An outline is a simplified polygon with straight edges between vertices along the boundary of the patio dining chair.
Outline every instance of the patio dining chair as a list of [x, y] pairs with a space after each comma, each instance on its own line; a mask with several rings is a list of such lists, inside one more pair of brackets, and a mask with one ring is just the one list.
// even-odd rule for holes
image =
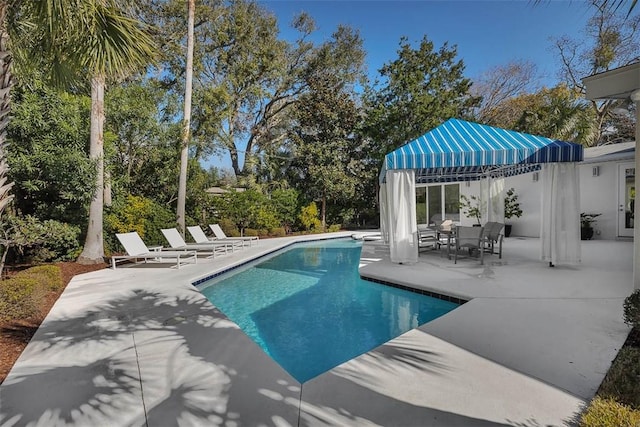
[[470, 257], [474, 252], [478, 252], [480, 260], [480, 264], [483, 264], [483, 256], [484, 252], [483, 247], [483, 235], [484, 227], [457, 226], [455, 233], [455, 240], [454, 263], [457, 263], [459, 253], [463, 250], [468, 251]]
[[438, 246], [438, 230], [434, 227], [427, 226], [426, 224], [418, 224], [417, 230], [418, 236], [418, 251], [426, 249], [436, 249]]
[[[504, 235], [502, 232], [504, 228], [504, 224], [497, 222], [487, 222], [484, 227], [483, 240], [483, 251], [493, 254], [498, 254], [500, 260], [502, 257], [502, 246]], [[498, 246], [498, 250], [496, 253], [496, 243]]]

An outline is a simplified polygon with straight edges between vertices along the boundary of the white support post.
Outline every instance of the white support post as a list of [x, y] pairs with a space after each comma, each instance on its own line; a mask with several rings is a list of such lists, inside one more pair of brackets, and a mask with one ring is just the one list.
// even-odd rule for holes
[[[640, 152], [639, 148], [640, 134], [640, 89], [637, 89], [631, 94], [630, 99], [635, 102], [636, 112], [635, 139], [635, 179], [636, 199], [640, 186]], [[640, 289], [640, 222], [636, 219], [634, 222], [634, 256], [633, 275], [634, 289]], [[639, 213], [634, 212], [634, 219]], [[637, 201], [635, 206], [638, 206]]]

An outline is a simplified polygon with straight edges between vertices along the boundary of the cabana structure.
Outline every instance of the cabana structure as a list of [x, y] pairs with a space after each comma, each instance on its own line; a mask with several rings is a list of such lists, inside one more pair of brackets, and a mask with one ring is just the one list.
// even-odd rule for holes
[[390, 244], [391, 262], [408, 263], [417, 262], [417, 229], [415, 201], [415, 183], [425, 183], [470, 181], [480, 180], [482, 210], [487, 221], [504, 221], [504, 178], [542, 169], [544, 188], [543, 193], [541, 223], [542, 259], [551, 263], [577, 263], [580, 259], [579, 186], [576, 163], [583, 159], [583, 149], [581, 145], [497, 128], [456, 119], [451, 119], [441, 125], [390, 153], [386, 155], [379, 177], [380, 184], [381, 228], [383, 239]]
[[[635, 189], [640, 188], [640, 156], [638, 156], [638, 141], [640, 141], [640, 127], [638, 123], [640, 120], [640, 62], [629, 65], [586, 77], [583, 80], [586, 90], [586, 98], [590, 100], [608, 100], [612, 99], [629, 100], [635, 102], [636, 112], [635, 139], [636, 140], [635, 161]], [[634, 285], [634, 289], [640, 289], [640, 227], [635, 226], [634, 229], [634, 272], [633, 277]]]

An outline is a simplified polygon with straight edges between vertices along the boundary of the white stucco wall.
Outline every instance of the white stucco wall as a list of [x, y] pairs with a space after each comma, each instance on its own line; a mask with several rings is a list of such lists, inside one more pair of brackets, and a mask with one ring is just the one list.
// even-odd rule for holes
[[[617, 226], [618, 216], [618, 165], [630, 161], [620, 161], [584, 164], [579, 165], [581, 212], [592, 213], [601, 213], [594, 226], [595, 232], [593, 239], [613, 240], [618, 238]], [[542, 172], [539, 172], [539, 181], [533, 181], [533, 172], [505, 179], [505, 189], [514, 188], [519, 197], [519, 202], [524, 214], [519, 218], [512, 218], [504, 222], [512, 224], [512, 236], [539, 237], [540, 231]], [[480, 194], [479, 182], [472, 182], [468, 188], [465, 183], [461, 183], [460, 192], [465, 195]], [[471, 225], [475, 221], [461, 215], [461, 225]], [[592, 171], [595, 166], [599, 167], [599, 175], [594, 177]]]

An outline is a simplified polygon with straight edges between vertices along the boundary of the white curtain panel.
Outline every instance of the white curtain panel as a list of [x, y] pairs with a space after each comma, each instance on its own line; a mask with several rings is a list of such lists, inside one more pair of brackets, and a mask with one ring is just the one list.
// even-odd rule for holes
[[484, 223], [490, 221], [489, 216], [490, 216], [489, 209], [489, 205], [487, 202], [490, 198], [490, 177], [482, 177], [479, 182], [480, 186], [480, 202], [481, 222]]
[[505, 187], [505, 179], [502, 177], [491, 179], [490, 184], [489, 214], [486, 221], [490, 221], [504, 223], [504, 209]]
[[380, 221], [381, 235], [382, 239], [385, 244], [389, 244], [389, 212], [387, 198], [386, 184], [382, 183], [380, 186], [379, 195], [380, 217]]
[[387, 172], [386, 179], [386, 187], [389, 216], [389, 221], [388, 225], [390, 253], [391, 261], [395, 263], [413, 263], [417, 262], [418, 255], [417, 240], [417, 228], [415, 198], [415, 170], [392, 170]]
[[485, 177], [480, 180], [480, 196], [481, 204], [482, 222], [485, 223], [491, 221], [504, 223], [504, 194], [505, 182], [504, 178], [497, 178]]
[[541, 259], [555, 264], [579, 264], [581, 259], [579, 208], [579, 178], [577, 166], [575, 162], [569, 163], [551, 163], [543, 165], [541, 228], [540, 238], [541, 242]]

